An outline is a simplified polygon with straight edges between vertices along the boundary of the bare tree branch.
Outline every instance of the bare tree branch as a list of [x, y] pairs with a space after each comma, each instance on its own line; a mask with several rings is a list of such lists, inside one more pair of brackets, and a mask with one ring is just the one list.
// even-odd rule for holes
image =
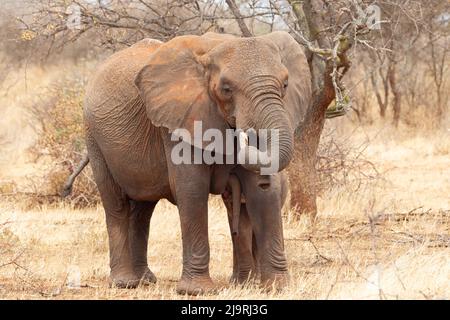
[[227, 3], [234, 16], [235, 17], [243, 36], [246, 37], [252, 37], [253, 35], [248, 28], [243, 19], [238, 7], [237, 6], [234, 0], [226, 0]]

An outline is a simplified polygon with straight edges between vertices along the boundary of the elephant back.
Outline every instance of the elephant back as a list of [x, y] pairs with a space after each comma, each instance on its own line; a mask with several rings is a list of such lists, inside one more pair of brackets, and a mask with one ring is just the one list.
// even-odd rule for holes
[[127, 102], [137, 98], [140, 94], [134, 84], [134, 79], [138, 73], [148, 61], [151, 55], [162, 43], [161, 41], [152, 39], [143, 39], [132, 46], [115, 53], [105, 61], [101, 63], [87, 85], [85, 99], [85, 115], [89, 116], [95, 113], [107, 113], [113, 109], [118, 107], [127, 105]]

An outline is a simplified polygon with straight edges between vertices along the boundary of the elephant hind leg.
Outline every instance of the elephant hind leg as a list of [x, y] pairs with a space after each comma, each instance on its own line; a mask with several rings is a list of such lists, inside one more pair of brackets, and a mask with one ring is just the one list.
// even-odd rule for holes
[[131, 211], [129, 229], [130, 247], [132, 258], [134, 271], [144, 285], [151, 283], [156, 283], [156, 278], [152, 271], [148, 268], [147, 254], [150, 220], [157, 202], [134, 201], [130, 199]]
[[127, 197], [113, 178], [108, 168], [103, 156], [94, 139], [87, 135], [87, 148], [94, 176], [100, 195], [105, 212], [109, 243], [110, 266], [111, 270], [110, 275], [110, 284], [120, 288], [133, 288], [138, 286], [140, 281], [139, 277], [135, 273], [133, 267], [130, 246], [129, 228], [130, 222], [130, 204]]

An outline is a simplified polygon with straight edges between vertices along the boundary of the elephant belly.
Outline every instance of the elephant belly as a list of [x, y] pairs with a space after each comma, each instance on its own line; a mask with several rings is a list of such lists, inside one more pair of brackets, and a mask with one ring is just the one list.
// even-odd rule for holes
[[164, 169], [165, 165], [161, 163], [149, 163], [147, 158], [138, 165], [129, 165], [137, 159], [129, 156], [123, 157], [121, 161], [111, 167], [111, 172], [117, 182], [122, 188], [123, 192], [127, 194], [130, 199], [141, 201], [156, 201], [163, 198], [171, 199], [171, 193], [167, 175], [167, 169]]
[[108, 167], [115, 180], [126, 194], [133, 200], [146, 201], [156, 201], [162, 198], [166, 198], [170, 199], [171, 195], [167, 170], [167, 166], [163, 153], [163, 149], [159, 150], [157, 144], [151, 144], [150, 148], [139, 145], [133, 145], [133, 147], [128, 147], [121, 150], [113, 150], [104, 152], [104, 156], [108, 165]]
[[154, 201], [164, 198], [171, 200], [171, 196], [167, 166], [160, 129], [153, 126], [147, 118], [142, 107], [135, 111], [139, 106], [134, 104], [133, 108], [126, 108], [129, 112], [118, 112], [117, 108], [115, 114], [111, 113], [107, 116], [98, 117], [98, 114], [92, 114], [87, 118], [89, 130], [97, 143], [106, 162], [109, 171], [124, 193], [133, 200], [144, 201]]

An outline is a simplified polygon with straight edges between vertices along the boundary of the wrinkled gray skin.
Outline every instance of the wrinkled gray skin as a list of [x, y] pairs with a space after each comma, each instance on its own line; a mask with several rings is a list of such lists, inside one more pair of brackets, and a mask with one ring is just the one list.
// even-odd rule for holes
[[[253, 224], [256, 228], [268, 224], [264, 219], [272, 214], [280, 215], [281, 210], [286, 200], [289, 186], [286, 174], [283, 172], [269, 176], [261, 176], [255, 175], [241, 167], [237, 167], [233, 171], [230, 177], [229, 184], [226, 190], [222, 195], [223, 200], [227, 209], [228, 217], [233, 244], [233, 271], [230, 282], [241, 284], [249, 280], [257, 278], [261, 271], [259, 263], [259, 252], [269, 249], [257, 246], [263, 242], [256, 238], [256, 234], [264, 234], [264, 232], [254, 232]], [[282, 239], [278, 244], [282, 248], [277, 252], [284, 252]], [[278, 257], [277, 261], [282, 261], [282, 257]], [[237, 178], [231, 181], [233, 176]], [[241, 197], [235, 197], [238, 193]], [[280, 220], [276, 221], [281, 224]]]
[[[140, 281], [155, 282], [156, 278], [147, 266], [147, 247], [150, 219], [155, 206], [160, 199], [167, 199], [179, 208], [183, 246], [183, 270], [177, 289], [180, 294], [196, 294], [211, 291], [214, 287], [209, 274], [209, 253], [207, 207], [208, 194], [224, 194], [233, 165], [172, 164], [171, 151], [179, 141], [171, 141], [171, 132], [178, 128], [185, 128], [193, 135], [193, 121], [202, 121], [204, 130], [211, 128], [222, 130], [232, 127], [243, 129], [278, 129], [280, 133], [280, 170], [284, 169], [292, 158], [294, 129], [300, 120], [300, 114], [308, 105], [311, 94], [309, 69], [303, 51], [288, 33], [276, 32], [265, 36], [245, 39], [216, 35], [178, 37], [164, 44], [154, 40], [145, 40], [115, 54], [98, 67], [87, 88], [84, 112], [88, 155], [105, 211], [110, 253], [111, 283], [119, 287], [136, 287]], [[262, 284], [284, 284], [287, 276], [287, 265], [284, 252], [281, 219], [279, 209], [260, 212], [248, 210], [258, 251]], [[261, 187], [244, 181], [259, 181], [258, 166], [247, 166], [246, 176], [254, 175], [252, 179], [245, 177], [242, 183], [244, 191]], [[268, 202], [272, 193], [271, 184], [264, 186]], [[260, 152], [250, 148], [248, 152]]]

